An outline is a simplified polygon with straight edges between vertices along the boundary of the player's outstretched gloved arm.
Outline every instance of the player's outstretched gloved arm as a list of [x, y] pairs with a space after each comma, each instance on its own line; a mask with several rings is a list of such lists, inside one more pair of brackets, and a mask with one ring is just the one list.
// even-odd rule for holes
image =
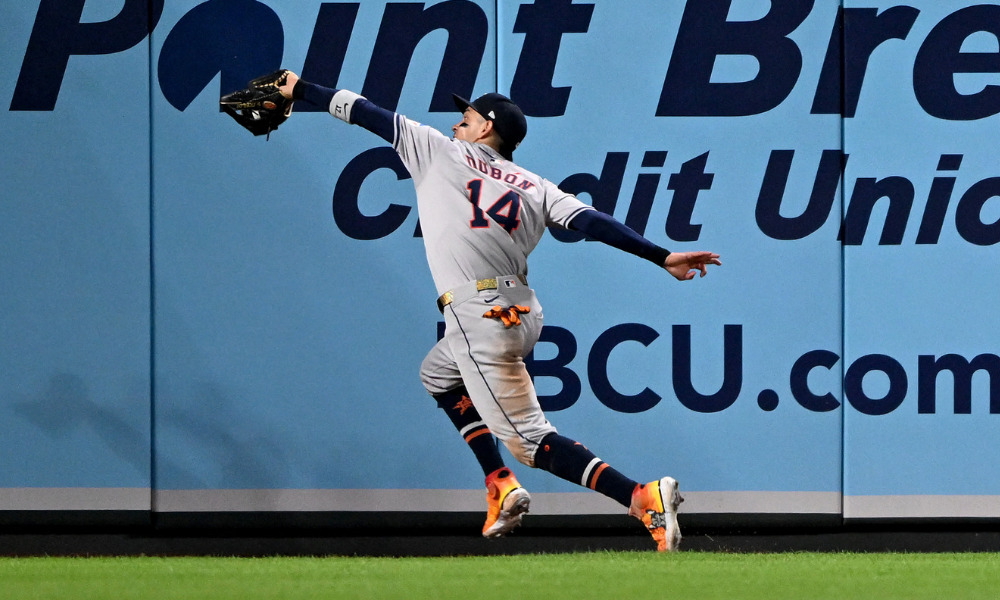
[[328, 88], [305, 81], [293, 72], [289, 72], [285, 82], [279, 89], [282, 96], [297, 101], [303, 101], [317, 107], [346, 122], [360, 126], [374, 133], [390, 143], [393, 143], [395, 113], [378, 106], [365, 98], [347, 90]]

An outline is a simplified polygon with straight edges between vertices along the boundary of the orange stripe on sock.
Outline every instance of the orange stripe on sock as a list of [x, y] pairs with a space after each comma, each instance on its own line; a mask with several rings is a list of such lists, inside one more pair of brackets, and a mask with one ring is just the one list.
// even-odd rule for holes
[[600, 475], [608, 466], [608, 464], [602, 462], [595, 470], [590, 483], [588, 487], [593, 490], [596, 490], [596, 483]]
[[477, 430], [470, 433], [464, 438], [467, 443], [480, 436], [485, 434], [489, 434], [490, 430], [487, 428], [483, 428]]

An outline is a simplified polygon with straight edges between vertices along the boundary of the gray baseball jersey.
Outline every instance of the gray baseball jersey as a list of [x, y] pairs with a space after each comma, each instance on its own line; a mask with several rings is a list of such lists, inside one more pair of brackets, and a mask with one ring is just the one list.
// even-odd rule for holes
[[449, 138], [433, 128], [396, 115], [394, 147], [413, 178], [427, 258], [438, 293], [442, 294], [466, 282], [501, 275], [527, 275], [527, 257], [536, 246], [548, 225], [565, 226], [578, 212], [593, 209], [547, 180], [500, 157], [496, 151], [486, 146]]

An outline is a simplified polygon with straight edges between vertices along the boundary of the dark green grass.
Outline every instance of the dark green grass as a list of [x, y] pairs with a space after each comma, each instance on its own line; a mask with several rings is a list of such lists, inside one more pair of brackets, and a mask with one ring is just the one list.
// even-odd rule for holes
[[423, 558], [154, 558], [0, 558], [0, 597], [20, 600], [43, 599], [286, 599], [307, 600], [323, 598], [350, 599], [512, 599], [657, 598], [661, 599], [726, 598], [775, 600], [785, 598], [953, 599], [1000, 598], [1000, 554], [862, 554], [832, 553], [724, 554], [693, 552], [668, 555], [632, 552], [599, 552], [593, 553], [480, 557]]

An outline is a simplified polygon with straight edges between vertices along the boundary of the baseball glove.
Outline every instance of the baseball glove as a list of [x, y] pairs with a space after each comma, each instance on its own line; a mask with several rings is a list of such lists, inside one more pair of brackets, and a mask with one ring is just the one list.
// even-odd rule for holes
[[269, 138], [269, 133], [277, 129], [291, 114], [293, 101], [281, 95], [279, 87], [284, 84], [289, 71], [279, 70], [252, 80], [248, 83], [248, 87], [220, 97], [220, 107], [238, 123], [256, 136], [265, 135]]

